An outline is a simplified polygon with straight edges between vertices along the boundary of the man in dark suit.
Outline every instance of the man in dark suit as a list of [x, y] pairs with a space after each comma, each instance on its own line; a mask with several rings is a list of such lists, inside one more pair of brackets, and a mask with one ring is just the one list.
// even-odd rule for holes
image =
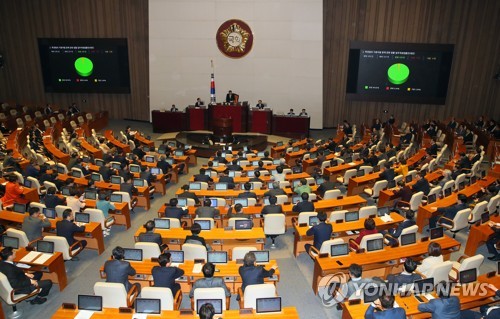
[[[480, 306], [480, 313], [475, 312], [471, 310], [465, 310], [461, 311], [461, 319], [495, 319], [500, 318], [500, 306], [499, 304], [491, 306]], [[497, 289], [493, 284], [489, 284], [487, 287], [495, 292], [495, 297], [498, 299], [500, 296], [500, 289]]]
[[227, 216], [228, 219], [233, 218], [245, 218], [250, 219], [251, 215], [244, 214], [242, 211], [243, 206], [242, 205], [238, 203], [239, 204], [235, 204], [233, 207], [229, 207], [228, 211]]
[[111, 176], [115, 174], [115, 170], [111, 169], [111, 165], [109, 162], [99, 168], [99, 175], [100, 173], [104, 181], [109, 182]]
[[426, 152], [429, 156], [433, 157], [437, 156], [438, 148], [438, 147], [435, 140], [433, 139], [431, 139], [431, 144], [426, 150]]
[[[233, 177], [227, 176], [228, 175], [223, 175], [219, 177], [219, 182], [222, 183], [227, 183], [228, 190], [229, 189], [234, 189], [235, 187], [235, 185]], [[228, 171], [226, 171], [225, 174], [228, 174]]]
[[124, 176], [124, 183], [120, 184], [120, 190], [121, 192], [125, 192], [129, 194], [132, 199], [133, 194], [137, 194], [138, 191], [136, 187], [131, 183], [132, 175], [131, 173], [126, 173]]
[[186, 184], [181, 187], [183, 191], [184, 192], [180, 194], [179, 193], [178, 198], [190, 198], [194, 200], [196, 205], [200, 204], [200, 201], [196, 194], [189, 192], [189, 185]]
[[302, 212], [311, 212], [315, 211], [314, 205], [313, 203], [308, 201], [309, 197], [309, 194], [305, 192], [301, 194], [301, 197], [302, 201], [296, 202], [298, 203], [294, 205], [292, 209], [293, 212], [301, 213]]
[[458, 166], [463, 169], [470, 169], [472, 166], [470, 161], [466, 153], [460, 153], [461, 158], [458, 160], [457, 165]]
[[[372, 303], [374, 305], [370, 304], [365, 314], [365, 319], [406, 319], [406, 311], [400, 307], [394, 308], [394, 304], [395, 298], [393, 295], [387, 294], [384, 293], [381, 297]], [[379, 310], [375, 312], [375, 309], [379, 309]]]
[[419, 172], [416, 176], [416, 182], [413, 186], [413, 191], [416, 193], [421, 191], [425, 194], [423, 195], [428, 195], [430, 188], [429, 182], [425, 179], [426, 172], [422, 171], [423, 172]]
[[277, 201], [277, 197], [273, 195], [269, 197], [269, 205], [264, 206], [261, 212], [261, 216], [263, 216], [267, 214], [274, 214], [283, 213], [282, 206], [280, 205], [276, 205]]
[[[78, 227], [73, 221], [73, 213], [70, 208], [63, 211], [63, 220], [56, 222], [56, 230], [57, 236], [65, 237], [70, 247], [76, 242], [79, 240], [74, 239], [74, 233], [85, 232], [85, 226]], [[80, 242], [83, 248], [87, 246], [87, 240], [81, 240]], [[76, 256], [72, 258], [76, 260]]]
[[178, 202], [177, 198], [171, 198], [169, 204], [170, 205], [165, 208], [165, 217], [170, 218], [176, 218], [180, 220], [181, 220], [182, 216], [184, 216], [188, 214], [188, 210], [187, 209], [185, 210], [179, 207], [177, 207]]
[[141, 166], [141, 169], [140, 178], [147, 181], [149, 187], [152, 183], [156, 181], [156, 176], [151, 174], [149, 167], [144, 165], [145, 166]]
[[235, 95], [230, 89], [226, 95], [226, 103], [234, 103], [235, 99]]
[[204, 168], [200, 168], [199, 173], [194, 175], [194, 181], [197, 182], [213, 182], [213, 180], [209, 175], [205, 175], [206, 170]]
[[29, 303], [34, 304], [42, 304], [46, 302], [48, 298], [45, 298], [49, 293], [52, 286], [52, 280], [40, 280], [42, 276], [42, 272], [26, 273], [19, 267], [15, 266], [13, 262], [16, 256], [15, 253], [11, 247], [5, 247], [0, 253], [0, 272], [6, 276], [12, 288], [17, 290], [15, 294], [28, 294], [39, 288], [41, 289], [40, 293]]
[[245, 288], [249, 285], [260, 284], [264, 284], [264, 278], [271, 277], [275, 271], [278, 267], [277, 265], [273, 265], [271, 269], [267, 270], [262, 266], [256, 266], [255, 264], [256, 258], [254, 253], [250, 252], [245, 255], [243, 262], [243, 266], [240, 267], [239, 270], [240, 277], [242, 278], [242, 285], [241, 287], [244, 293]]
[[256, 104], [256, 108], [260, 109], [264, 109], [265, 107], [264, 102], [263, 104], [262, 100], [258, 100], [258, 103]]
[[[113, 249], [112, 254], [113, 259], [106, 261], [104, 267], [104, 272], [106, 275], [106, 282], [115, 283], [120, 283], [124, 285], [127, 292], [132, 288], [132, 285], [128, 280], [128, 276], [133, 276], [136, 274], [136, 270], [132, 267], [128, 261], [123, 261], [125, 253], [123, 247], [118, 246]], [[133, 285], [136, 286], [139, 293], [141, 287], [139, 283], [134, 283]]]
[[268, 197], [280, 195], [286, 195], [286, 193], [282, 188], [281, 190], [279, 181], [275, 181], [272, 183], [273, 187], [273, 188], [269, 190], [264, 193], [264, 197]]
[[227, 161], [225, 157], [222, 157], [222, 153], [221, 151], [217, 151], [215, 157], [214, 156], [213, 161], [218, 161], [220, 163], [225, 163], [223, 164], [227, 163]]
[[388, 234], [395, 238], [389, 238], [389, 243], [392, 245], [397, 243], [397, 238], [399, 238], [403, 230], [416, 224], [415, 220], [414, 219], [414, 212], [410, 210], [407, 210], [405, 216], [406, 214], [406, 219], [395, 228], [391, 228], [386, 231], [384, 230], [380, 231], [380, 233], [384, 234]]
[[198, 207], [195, 212], [196, 216], [200, 218], [213, 218], [217, 215], [221, 215], [220, 214], [219, 210], [213, 207], [211, 207], [211, 200], [207, 197], [203, 202], [203, 206]]
[[162, 243], [162, 238], [160, 234], [154, 232], [155, 224], [156, 223], [152, 220], [148, 220], [143, 226], [147, 232], [143, 232], [139, 234], [138, 238], [138, 242], [146, 242], [157, 243], [161, 251], [168, 247], [167, 245]]
[[[325, 223], [327, 217], [326, 212], [320, 211], [317, 216], [320, 222], [320, 223], [314, 226], [307, 230], [306, 235], [309, 236], [314, 236], [313, 245], [319, 252], [323, 243], [331, 238], [332, 232], [332, 225]], [[311, 247], [311, 244], [305, 244], [305, 249], [308, 253]]]
[[421, 275], [415, 273], [416, 267], [417, 269], [417, 264], [414, 260], [410, 258], [406, 258], [404, 265], [404, 271], [399, 274], [391, 274], [387, 276], [387, 281], [389, 285], [389, 289], [391, 289], [394, 293], [399, 288], [405, 285], [412, 284], [414, 281], [422, 279]]
[[447, 319], [453, 319], [460, 318], [461, 314], [460, 311], [461, 307], [460, 305], [460, 301], [457, 296], [449, 296], [452, 290], [451, 284], [444, 281], [440, 281], [435, 287], [437, 294], [439, 298], [432, 299], [426, 303], [422, 303], [418, 305], [418, 310], [421, 312], [428, 312], [432, 313], [432, 318]]
[[230, 297], [231, 293], [230, 291], [224, 282], [223, 278], [219, 277], [214, 277], [215, 268], [214, 264], [209, 262], [205, 264], [202, 268], [202, 270], [204, 277], [195, 281], [190, 291], [189, 296], [191, 298], [193, 298], [195, 289], [200, 288], [215, 288], [219, 287], [224, 289], [226, 297]]
[[239, 194], [238, 193], [238, 198], [253, 198], [257, 199], [257, 195], [253, 192], [249, 191], [251, 190], [251, 184], [250, 182], [246, 182], [244, 185], [244, 187], [245, 191]]
[[24, 218], [22, 225], [22, 229], [26, 234], [27, 237], [30, 242], [42, 237], [42, 232], [43, 228], [52, 226], [51, 225], [50, 221], [44, 216], [40, 214], [40, 209], [37, 207], [29, 207], [29, 215]]
[[159, 287], [170, 288], [171, 291], [174, 298], [179, 290], [181, 289], [180, 284], [175, 282], [175, 280], [184, 275], [184, 270], [177, 267], [171, 267], [171, 254], [167, 252], [161, 254], [158, 258], [158, 262], [160, 266], [156, 266], [152, 268], [152, 274], [154, 283], [154, 287]]
[[200, 107], [204, 105], [204, 102], [200, 99], [202, 98], [197, 98], [196, 102], [195, 103], [195, 107]]
[[317, 192], [320, 196], [320, 197], [324, 197], [324, 195], [326, 191], [335, 189], [335, 183], [329, 180], [330, 177], [328, 175], [324, 175], [323, 178], [324, 178], [324, 182], [318, 187]]
[[159, 156], [159, 159], [157, 163], [157, 167], [161, 169], [163, 174], [165, 174], [169, 173], [172, 168], [172, 167], [166, 160], [166, 156], [163, 154]]
[[65, 205], [66, 201], [66, 199], [64, 198], [60, 198], [60, 197], [56, 195], [56, 188], [54, 187], [49, 187], [47, 190], [46, 195], [43, 199], [44, 205], [48, 208], [54, 208], [58, 205]]
[[231, 164], [226, 166], [227, 170], [230, 171], [241, 171], [244, 169], [239, 165], [238, 164], [238, 160], [236, 159], [234, 159]]
[[384, 165], [383, 169], [379, 176], [379, 180], [385, 180], [390, 181], [394, 180], [395, 174], [394, 170], [391, 166], [391, 164], [390, 162], [386, 162]]
[[[457, 198], [458, 200], [457, 204], [447, 207], [445, 207], [435, 208], [436, 211], [446, 218], [453, 220], [453, 219], [459, 211], [468, 208], [467, 203], [467, 196], [464, 194], [458, 194]], [[441, 215], [437, 215], [432, 217], [429, 219], [429, 228], [435, 228], [436, 226], [437, 221]], [[450, 223], [445, 220], [444, 222], [448, 224]]]

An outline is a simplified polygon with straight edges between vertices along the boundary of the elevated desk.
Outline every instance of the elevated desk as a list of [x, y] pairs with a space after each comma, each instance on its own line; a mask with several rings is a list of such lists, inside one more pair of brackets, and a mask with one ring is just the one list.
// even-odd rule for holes
[[209, 105], [208, 108], [209, 118], [209, 122], [208, 129], [213, 131], [213, 124], [215, 119], [220, 119], [224, 118], [233, 120], [232, 122], [233, 132], [238, 133], [243, 132], [247, 132], [248, 105], [227, 105], [217, 104], [215, 105]]
[[348, 184], [347, 194], [348, 196], [355, 195], [363, 193], [364, 188], [368, 187], [372, 187], [378, 179], [380, 174], [380, 172], [375, 172], [377, 173], [371, 173], [367, 175], [359, 177], [350, 178]]
[[278, 159], [282, 157], [281, 155], [285, 152], [288, 147], [297, 147], [302, 148], [306, 145], [307, 141], [305, 138], [292, 144], [292, 146], [290, 146], [287, 144], [285, 144], [281, 146], [275, 146], [271, 148], [271, 152], [270, 156], [275, 159]]
[[186, 109], [187, 120], [187, 124], [186, 129], [190, 131], [202, 130], [206, 130], [208, 127], [208, 111], [205, 106], [200, 107], [188, 106]]
[[[440, 244], [442, 248], [442, 254], [445, 260], [449, 260], [450, 254], [460, 248], [460, 242], [447, 236], [435, 240], [424, 242], [419, 241], [414, 244], [404, 246], [394, 247], [385, 246], [384, 249], [377, 251], [360, 253], [350, 252], [349, 255], [343, 256], [320, 258], [315, 258], [314, 263], [314, 270], [312, 286], [314, 293], [317, 294], [321, 278], [333, 273], [342, 272], [347, 273], [350, 265], [354, 263], [363, 266], [364, 275], [368, 277], [374, 275], [380, 275], [384, 278], [391, 273], [392, 269], [400, 266], [402, 258], [415, 257], [423, 255], [427, 253], [429, 243], [436, 242]], [[370, 270], [373, 273], [369, 274]]]
[[[473, 225], [470, 230], [466, 245], [465, 247], [464, 254], [468, 256], [472, 256], [476, 255], [476, 251], [479, 246], [484, 244], [489, 238], [489, 237], [495, 233], [493, 229], [487, 224], [482, 224], [478, 226]], [[496, 223], [500, 223], [500, 215], [492, 216], [491, 215], [490, 220]]]
[[80, 137], [79, 140], [83, 149], [84, 149], [95, 158], [97, 158], [102, 159], [103, 155], [103, 151], [95, 147], [89, 143], [87, 141], [84, 137]]
[[161, 133], [174, 132], [185, 131], [187, 128], [187, 114], [184, 112], [176, 112], [153, 110], [151, 116], [152, 120], [153, 132], [156, 133]]
[[[150, 210], [150, 203], [149, 188], [148, 186], [144, 186], [142, 187], [136, 187], [138, 191], [138, 196], [135, 197], [138, 199], [137, 206], [142, 207], [146, 210]], [[112, 184], [107, 182], [101, 181], [97, 182], [94, 183], [95, 187], [101, 189], [115, 191], [120, 191], [120, 184]]]
[[282, 136], [293, 138], [302, 138], [309, 137], [310, 117], [298, 116], [273, 115], [272, 134]]
[[352, 169], [356, 169], [363, 164], [363, 160], [359, 160], [346, 164], [344, 163], [337, 166], [329, 167], [325, 169], [325, 174], [329, 175], [330, 176], [334, 176], [340, 175], [342, 178], [345, 172], [346, 171]]
[[272, 117], [273, 113], [271, 109], [266, 109], [260, 110], [255, 108], [251, 108], [249, 113], [248, 124], [248, 131], [253, 132], [265, 134], [271, 134]]
[[54, 156], [57, 160], [58, 161], [67, 165], [69, 161], [69, 155], [65, 153], [56, 147], [53, 143], [52, 129], [48, 128], [45, 132], [43, 136], [43, 144], [47, 151]]

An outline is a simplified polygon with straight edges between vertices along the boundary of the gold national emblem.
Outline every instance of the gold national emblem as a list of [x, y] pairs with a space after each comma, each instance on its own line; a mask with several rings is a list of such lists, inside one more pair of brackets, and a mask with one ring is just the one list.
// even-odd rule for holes
[[218, 29], [216, 37], [218, 47], [221, 52], [225, 55], [232, 58], [241, 58], [250, 52], [253, 42], [253, 35], [248, 25], [244, 21], [234, 19], [224, 22]]

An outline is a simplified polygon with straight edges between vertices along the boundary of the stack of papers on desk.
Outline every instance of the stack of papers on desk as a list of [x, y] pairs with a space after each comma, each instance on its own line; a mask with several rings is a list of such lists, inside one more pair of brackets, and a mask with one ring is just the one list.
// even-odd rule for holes
[[31, 252], [30, 252], [21, 259], [20, 262], [23, 263], [31, 262], [38, 257], [41, 253], [33, 251]]
[[199, 263], [198, 264], [194, 264], [192, 272], [195, 273], [201, 273], [202, 268], [203, 264]]
[[90, 319], [94, 313], [94, 311], [88, 310], [80, 310], [76, 316], [75, 315], [74, 319]]
[[43, 264], [49, 259], [53, 256], [53, 254], [45, 253], [41, 253], [41, 256], [40, 256], [35, 260], [32, 262], [38, 264]]
[[380, 217], [380, 219], [386, 223], [391, 222], [394, 220], [389, 216], [391, 215], [387, 215], [387, 214], [385, 215]]

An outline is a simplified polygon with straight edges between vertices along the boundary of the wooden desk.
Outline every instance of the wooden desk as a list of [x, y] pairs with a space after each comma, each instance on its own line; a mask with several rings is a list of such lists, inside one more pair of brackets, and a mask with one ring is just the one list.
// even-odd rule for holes
[[[101, 224], [96, 222], [91, 222], [85, 226], [85, 231], [82, 233], [75, 233], [75, 238], [80, 240], [85, 239], [88, 243], [87, 248], [96, 250], [100, 256], [104, 251], [104, 241], [103, 237]], [[0, 211], [0, 223], [7, 225], [13, 223], [18, 225], [22, 225], [24, 218], [28, 216], [28, 213], [22, 214], [17, 213], [10, 211]], [[57, 221], [61, 220], [59, 217], [55, 219], [49, 219], [51, 224], [50, 228], [44, 230], [44, 235], [56, 235], [56, 225]]]
[[209, 119], [209, 130], [213, 131], [213, 124], [216, 119], [222, 119], [220, 118], [229, 119], [233, 119], [233, 132], [247, 132], [248, 105], [233, 105], [229, 106], [220, 104], [214, 105], [208, 105]]
[[12, 149], [14, 158], [19, 160], [19, 164], [23, 169], [29, 164], [29, 160], [23, 157], [21, 151], [26, 145], [26, 139], [28, 132], [29, 127], [22, 129], [14, 129], [10, 134], [7, 139], [6, 145], [6, 149]]
[[249, 113], [248, 124], [248, 132], [255, 132], [265, 134], [271, 134], [271, 124], [273, 112], [269, 109], [264, 109], [262, 110], [254, 108], [251, 108]]
[[353, 169], [357, 169], [358, 167], [359, 166], [363, 164], [363, 161], [359, 160], [357, 161], [332, 167], [329, 167], [325, 169], [325, 173], [323, 174], [326, 174], [330, 176], [335, 176], [339, 175], [343, 177], [343, 174], [348, 170]]
[[[476, 251], [478, 247], [484, 244], [489, 238], [489, 237], [495, 233], [493, 229], [487, 224], [483, 224], [479, 226], [473, 225], [470, 229], [469, 235], [467, 241], [464, 252], [464, 254], [468, 256], [472, 256], [476, 255]], [[493, 222], [500, 223], [500, 216], [492, 216], [491, 219]]]
[[272, 135], [284, 136], [294, 138], [302, 138], [309, 137], [310, 117], [298, 116], [288, 116], [278, 115], [274, 114], [272, 118], [273, 122], [272, 129]]
[[89, 180], [84, 177], [76, 178], [70, 175], [66, 174], [58, 174], [57, 179], [65, 182], [68, 178], [72, 178], [73, 179], [75, 184], [79, 185], [82, 190], [84, 190], [89, 184]]
[[[364, 229], [364, 223], [367, 218], [363, 218], [357, 221], [338, 223], [340, 224], [332, 223], [333, 231], [336, 235], [335, 238], [344, 238], [345, 242], [349, 242], [347, 238], [352, 237], [357, 237], [358, 234], [350, 236], [346, 234], [347, 231], [360, 230]], [[307, 236], [306, 233], [310, 227], [306, 226], [301, 227], [297, 224], [294, 224], [294, 254], [296, 258], [300, 253], [305, 252], [304, 244], [312, 244], [314, 236]], [[393, 221], [387, 223], [383, 221], [378, 216], [374, 219], [378, 230], [382, 230], [386, 229], [391, 228], [404, 221], [404, 218], [400, 215], [394, 212], [390, 214]]]
[[58, 161], [67, 165], [69, 161], [69, 154], [67, 154], [60, 150], [53, 144], [52, 137], [52, 129], [48, 128], [46, 132], [43, 136], [43, 144], [46, 150], [52, 154], [57, 160]]
[[[240, 315], [238, 310], [228, 310], [223, 312], [222, 318], [227, 319], [236, 319], [240, 318], [253, 319], [299, 319], [299, 316], [295, 307], [283, 307], [281, 314], [258, 314]], [[115, 319], [132, 319], [134, 314], [119, 313], [118, 309], [105, 308], [102, 312], [96, 312], [92, 315], [92, 319], [107, 319], [111, 318]], [[191, 315], [180, 315], [180, 311], [162, 311], [161, 315], [151, 315], [147, 318], [177, 319], [199, 319], [199, 316], [195, 314]], [[52, 317], [52, 319], [73, 319], [78, 314], [78, 310], [69, 310], [60, 308]], [[216, 316], [220, 318], [220, 315]]]
[[375, 172], [377, 173], [372, 173], [364, 176], [351, 178], [349, 179], [347, 193], [348, 196], [355, 195], [362, 193], [365, 188], [369, 187], [373, 187], [373, 186], [378, 179], [380, 174], [380, 172]]
[[[60, 292], [61, 290], [62, 292], [67, 285], [67, 279], [63, 256], [61, 252], [55, 252], [52, 257], [48, 259], [45, 263], [41, 264], [37, 264], [32, 262], [24, 262], [32, 267], [28, 270], [35, 271], [40, 271], [44, 273], [44, 277], [51, 280], [55, 283], [59, 285]], [[17, 250], [16, 255], [14, 262], [19, 262], [23, 257], [29, 253], [25, 248], [21, 248]]]
[[151, 115], [152, 120], [153, 132], [155, 133], [159, 133], [176, 132], [185, 131], [187, 127], [186, 120], [187, 122], [187, 114], [184, 112], [176, 112], [153, 110]]
[[[422, 232], [424, 227], [427, 225], [430, 218], [439, 215], [439, 213], [432, 208], [437, 207], [447, 207], [453, 205], [457, 203], [457, 197], [458, 193], [454, 192], [450, 196], [440, 199], [433, 203], [423, 206], [419, 206], [417, 216], [416, 223], [419, 228], [419, 232]], [[496, 181], [496, 179], [490, 176], [486, 176], [485, 180], [480, 180], [471, 186], [466, 187], [461, 191], [459, 193], [464, 194], [468, 197], [472, 196], [480, 191], [482, 187], [487, 188], [488, 186]]]
[[[234, 247], [243, 246], [255, 246], [259, 250], [263, 249], [265, 241], [265, 236], [263, 228], [259, 227], [255, 227], [249, 231], [239, 231], [235, 230], [227, 231], [222, 228], [215, 228], [208, 231], [201, 231], [200, 236], [204, 238], [206, 242], [210, 244], [213, 250], [221, 251], [225, 250], [226, 251]], [[160, 234], [163, 240], [163, 242], [169, 245], [169, 249], [180, 249], [187, 235], [191, 235], [191, 231], [180, 228], [167, 230], [161, 229], [155, 229], [154, 232]], [[146, 231], [142, 225], [135, 233], [134, 237], [137, 242], [139, 234]]]
[[[461, 305], [461, 310], [470, 309], [495, 302], [494, 298], [495, 294], [492, 290], [486, 289], [485, 295], [477, 294], [472, 295], [466, 291], [471, 291], [475, 288], [477, 292], [482, 290], [478, 287], [472, 287], [469, 285], [479, 285], [482, 283], [495, 283], [500, 284], [500, 277], [496, 276], [488, 279], [485, 275], [481, 275], [476, 283], [467, 284], [467, 286], [453, 287], [452, 295], [457, 296], [459, 298]], [[412, 318], [431, 318], [431, 313], [423, 313], [418, 310], [419, 301], [412, 295], [408, 297], [401, 298], [399, 294], [395, 298], [399, 306], [405, 308], [406, 314]], [[364, 318], [365, 313], [368, 308], [369, 304], [362, 303], [357, 305], [350, 305], [346, 302], [342, 304], [344, 310], [342, 315], [342, 319], [353, 319]], [[437, 298], [436, 292], [431, 293]]]
[[138, 133], [136, 133], [133, 137], [142, 144], [149, 147], [154, 147], [154, 141], [149, 140], [145, 137], [142, 135]]
[[[233, 294], [237, 294], [238, 290], [242, 283], [242, 280], [239, 274], [239, 269], [242, 264], [237, 264], [236, 261], [228, 261], [228, 264], [215, 264], [216, 268], [218, 271], [214, 273], [214, 277], [219, 277], [223, 278], [226, 285]], [[136, 275], [132, 276], [129, 276], [129, 280], [140, 284], [144, 287], [154, 286], [154, 281], [152, 275], [152, 268], [158, 266], [158, 262], [148, 259], [141, 262], [130, 262], [131, 266], [136, 270]], [[189, 293], [194, 282], [199, 279], [204, 277], [203, 272], [193, 273], [194, 261], [186, 261], [178, 267], [184, 271], [184, 275], [180, 278], [176, 280], [181, 286], [182, 293]], [[279, 267], [277, 268], [274, 275], [271, 277], [264, 279], [265, 283], [271, 283], [276, 284], [280, 279]], [[274, 260], [270, 260], [270, 262], [265, 265], [265, 269], [269, 269], [278, 263]], [[106, 279], [106, 274], [104, 272], [104, 266], [101, 266], [100, 271], [100, 275], [102, 279]]]
[[103, 155], [103, 151], [95, 147], [89, 143], [87, 141], [84, 137], [80, 137], [79, 140], [82, 147], [95, 158], [97, 158], [102, 159]]
[[127, 144], [125, 144], [115, 138], [112, 130], [106, 130], [104, 133], [104, 137], [115, 146], [123, 151], [123, 152], [128, 153], [130, 152], [130, 146]]
[[289, 152], [285, 154], [285, 161], [288, 166], [292, 167], [296, 165], [296, 161], [300, 159], [302, 159], [303, 155], [307, 152], [303, 149], [295, 152]]
[[[150, 204], [149, 189], [148, 185], [143, 187], [136, 187], [138, 191], [138, 193], [137, 200], [138, 198], [137, 206], [142, 207], [146, 210], [150, 210]], [[107, 182], [101, 181], [97, 182], [94, 183], [95, 187], [102, 189], [114, 191], [120, 191], [120, 184], [112, 184]]]
[[[386, 246], [383, 250], [374, 252], [368, 252], [357, 254], [352, 252], [348, 255], [344, 256], [321, 258], [315, 258], [314, 263], [314, 269], [312, 287], [315, 294], [317, 294], [320, 280], [324, 276], [338, 272], [343, 272], [347, 273], [348, 269], [351, 264], [356, 263], [363, 266], [365, 276], [377, 275], [384, 278], [389, 274], [393, 268], [399, 267], [402, 263], [400, 258], [415, 257], [427, 254], [429, 242], [418, 242], [415, 244], [397, 247], [390, 247]], [[460, 242], [447, 236], [432, 241], [441, 244], [442, 249], [442, 253], [445, 260], [449, 259], [450, 254], [460, 248]], [[337, 262], [343, 263], [341, 265]]]
[[280, 146], [275, 146], [271, 148], [271, 154], [270, 156], [275, 159], [276, 159], [280, 158], [282, 153], [285, 152], [286, 148], [290, 147], [294, 147], [297, 146], [301, 148], [305, 146], [307, 142], [307, 139], [304, 138], [292, 144], [292, 146], [287, 145], [289, 144], [284, 143], [284, 145]]
[[[121, 203], [113, 203], [115, 207], [114, 211], [109, 212], [109, 215], [114, 217], [115, 219], [115, 225], [122, 225], [126, 227], [128, 230], [131, 226], [131, 222], [130, 211], [128, 203], [123, 202]], [[85, 199], [86, 207], [89, 208], [95, 208], [96, 206], [96, 202], [95, 200]]]

